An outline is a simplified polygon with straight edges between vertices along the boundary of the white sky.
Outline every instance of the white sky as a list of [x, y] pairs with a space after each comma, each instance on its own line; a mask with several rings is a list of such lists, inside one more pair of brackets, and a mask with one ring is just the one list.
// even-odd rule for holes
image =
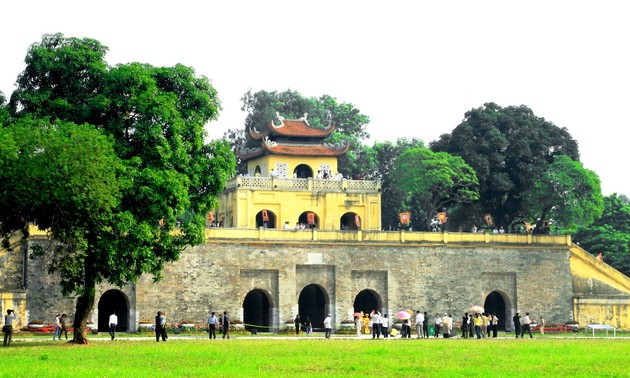
[[628, 118], [625, 111], [630, 103], [630, 1], [386, 1], [255, 1], [146, 1], [24, 0], [3, 3], [0, 9], [0, 89], [9, 98], [18, 75], [24, 68], [23, 60], [30, 44], [41, 41], [42, 34], [60, 32], [69, 37], [92, 37], [110, 48], [106, 59], [110, 65], [137, 61], [157, 66], [171, 66], [178, 63], [194, 67], [199, 75], [207, 76], [218, 91], [223, 107], [219, 120], [207, 126], [211, 137], [219, 139], [227, 128], [242, 128], [245, 117], [240, 99], [248, 89], [274, 91], [295, 90], [308, 97], [327, 94], [354, 105], [370, 118], [368, 143], [414, 136], [428, 143], [459, 125], [466, 111], [492, 101], [502, 106], [525, 104], [537, 115], [567, 129], [579, 143], [582, 163], [599, 174], [605, 196], [614, 192], [630, 195], [627, 152]]

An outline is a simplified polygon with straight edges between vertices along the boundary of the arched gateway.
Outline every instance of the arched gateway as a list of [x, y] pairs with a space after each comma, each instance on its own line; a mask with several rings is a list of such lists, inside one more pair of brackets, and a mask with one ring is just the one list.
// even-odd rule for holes
[[129, 304], [126, 295], [120, 290], [113, 289], [105, 292], [101, 297], [98, 303], [98, 328], [99, 332], [106, 332], [109, 328], [109, 316], [115, 311], [118, 318], [118, 325], [116, 329], [117, 331], [124, 332], [130, 331], [129, 326]]
[[328, 306], [328, 295], [321, 286], [314, 284], [310, 284], [303, 288], [299, 296], [298, 304], [300, 316], [303, 322], [309, 317], [313, 328], [319, 329], [323, 328], [323, 321], [327, 314], [329, 309]]
[[509, 309], [506, 305], [506, 300], [503, 294], [498, 291], [494, 291], [489, 293], [485, 300], [484, 304], [484, 308], [487, 313], [492, 313], [497, 315], [498, 321], [498, 329], [502, 330], [506, 329], [507, 320], [510, 320], [509, 324], [511, 324]]
[[254, 289], [247, 294], [243, 303], [243, 318], [246, 330], [257, 330], [254, 332], [268, 332], [270, 327], [271, 311], [270, 301], [268, 295], [263, 291], [259, 289]]
[[382, 303], [380, 297], [376, 292], [372, 290], [367, 289], [358, 293], [355, 298], [353, 307], [355, 312], [362, 312], [365, 314], [369, 314], [373, 310], [377, 310], [381, 311]]

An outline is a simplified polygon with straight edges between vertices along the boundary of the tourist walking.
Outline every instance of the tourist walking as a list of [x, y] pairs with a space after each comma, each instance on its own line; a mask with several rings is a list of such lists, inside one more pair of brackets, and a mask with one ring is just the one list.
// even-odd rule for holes
[[116, 329], [118, 322], [118, 318], [115, 311], [110, 315], [109, 320], [109, 333], [111, 337], [111, 341], [115, 339], [115, 335]]
[[61, 335], [64, 334], [66, 340], [68, 339], [67, 332], [67, 323], [66, 314], [62, 314], [60, 318], [60, 323], [61, 331], [60, 329], [59, 339], [61, 339]]
[[207, 319], [209, 334], [209, 339], [216, 339], [216, 329], [218, 322], [218, 320], [215, 314], [215, 312], [211, 312]]
[[530, 338], [534, 338], [533, 337], [531, 330], [531, 320], [528, 312], [523, 319], [522, 329], [521, 334], [521, 338], [523, 338], [523, 337], [526, 332], [529, 334]]
[[520, 318], [521, 320], [520, 314], [518, 311], [513, 317], [514, 328], [515, 336], [517, 339], [519, 337], [521, 330], [521, 325]]
[[328, 339], [330, 338], [332, 330], [332, 321], [331, 314], [327, 314], [329, 315], [324, 319], [323, 323], [325, 331], [325, 338]]
[[297, 314], [294, 320], [295, 331], [296, 335], [299, 335], [300, 331], [301, 323], [300, 316], [301, 315]]
[[155, 319], [155, 324], [156, 342], [159, 342], [162, 337], [162, 341], [166, 341], [167, 337], [165, 325], [166, 325], [166, 321], [165, 314], [164, 312], [158, 311], [156, 316]]
[[12, 309], [8, 309], [7, 311], [7, 315], [5, 316], [4, 325], [2, 329], [2, 330], [4, 334], [4, 341], [3, 345], [6, 346], [10, 346], [11, 342], [12, 342], [13, 328], [13, 323], [16, 319], [15, 313]]
[[53, 342], [57, 337], [60, 341], [61, 339], [61, 327], [60, 318], [61, 314], [57, 314], [54, 319], [54, 327]]
[[227, 311], [224, 311], [222, 319], [223, 339], [229, 339], [229, 330], [230, 322], [229, 318], [228, 313]]
[[424, 337], [423, 328], [424, 318], [424, 314], [419, 311], [416, 312], [416, 316], [415, 320], [416, 324], [417, 338], [422, 338]]

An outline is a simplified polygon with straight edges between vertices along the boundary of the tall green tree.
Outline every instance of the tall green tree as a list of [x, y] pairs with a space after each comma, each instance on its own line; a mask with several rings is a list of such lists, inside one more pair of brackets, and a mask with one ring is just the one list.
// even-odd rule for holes
[[626, 196], [615, 193], [603, 198], [604, 210], [601, 216], [596, 219], [590, 224], [579, 227], [573, 237], [573, 241], [589, 252], [594, 255], [601, 253], [605, 262], [626, 275], [630, 277], [630, 199]]
[[590, 224], [593, 220], [601, 215], [604, 207], [599, 178], [595, 172], [584, 168], [582, 164], [564, 155], [558, 155], [532, 187], [524, 193], [524, 207], [532, 219], [537, 221], [535, 230], [544, 230], [543, 221], [550, 220], [569, 229], [574, 229], [576, 226]]
[[434, 152], [427, 148], [414, 148], [406, 150], [396, 161], [394, 172], [394, 183], [405, 193], [407, 202], [412, 211], [412, 220], [418, 221], [425, 229], [429, 228], [430, 222], [438, 212], [446, 210], [450, 207], [460, 203], [470, 203], [479, 199], [478, 182], [474, 171], [462, 158], [442, 152]]
[[[260, 131], [267, 130], [271, 121], [278, 122], [276, 112], [287, 119], [298, 119], [306, 113], [309, 125], [316, 128], [325, 128], [332, 124], [337, 128], [326, 142], [333, 142], [346, 141], [351, 147], [345, 155], [339, 158], [339, 169], [346, 177], [357, 178], [368, 176], [376, 170], [376, 163], [372, 152], [369, 147], [364, 145], [361, 141], [369, 136], [365, 129], [370, 119], [351, 104], [347, 103], [339, 103], [335, 98], [328, 95], [324, 95], [318, 98], [308, 98], [295, 91], [289, 90], [282, 92], [268, 92], [263, 90], [253, 93], [250, 89], [242, 98], [242, 109], [248, 113], [245, 122], [245, 131], [230, 130], [223, 136], [232, 143], [235, 150], [244, 146], [253, 147], [256, 143], [249, 137], [248, 132], [253, 129]], [[239, 162], [239, 171], [244, 172], [245, 163]]]
[[377, 170], [373, 178], [377, 178], [381, 180], [381, 224], [384, 229], [396, 229], [399, 224], [399, 215], [404, 209], [403, 207], [406, 197], [405, 193], [394, 182], [394, 170], [397, 158], [407, 149], [425, 147], [424, 143], [418, 139], [399, 138], [395, 143], [390, 141], [380, 142], [375, 142], [372, 149], [376, 154]]
[[[10, 103], [14, 119], [48, 117], [52, 123], [68, 121], [77, 124], [89, 124], [109, 139], [122, 166], [113, 185], [120, 190], [116, 206], [88, 214], [84, 219], [85, 227], [64, 233], [57, 232], [59, 224], [40, 222], [41, 212], [36, 211], [20, 214], [21, 223], [12, 228], [24, 230], [29, 222], [50, 230], [52, 236], [65, 247], [75, 269], [59, 269], [64, 294], [78, 293], [75, 324], [78, 328], [77, 342], [87, 342], [85, 323], [94, 304], [96, 284], [102, 281], [121, 286], [134, 281], [142, 274], [151, 273], [157, 281], [165, 264], [177, 260], [181, 251], [188, 246], [201, 243], [204, 237], [205, 215], [214, 203], [227, 178], [233, 174], [235, 162], [234, 156], [227, 142], [205, 143], [205, 124], [217, 117], [220, 105], [216, 91], [205, 77], [197, 77], [193, 69], [182, 65], [171, 67], [156, 67], [146, 64], [134, 63], [109, 67], [104, 59], [107, 49], [95, 40], [70, 38], [57, 34], [44, 36], [41, 42], [30, 46], [26, 59], [27, 67], [18, 79], [18, 87], [11, 97]], [[58, 265], [63, 254], [54, 254], [51, 267]], [[75, 179], [79, 183], [84, 179], [79, 175]]]
[[507, 226], [527, 212], [523, 202], [523, 194], [533, 187], [536, 181], [547, 169], [556, 155], [565, 155], [578, 162], [579, 156], [577, 142], [572, 138], [567, 129], [558, 127], [542, 118], [535, 115], [532, 110], [524, 106], [511, 106], [503, 108], [493, 103], [487, 103], [483, 106], [466, 112], [464, 120], [449, 134], [445, 134], [429, 145], [433, 151], [443, 151], [461, 157], [475, 170], [480, 186], [480, 203], [482, 211], [491, 213], [498, 225]]

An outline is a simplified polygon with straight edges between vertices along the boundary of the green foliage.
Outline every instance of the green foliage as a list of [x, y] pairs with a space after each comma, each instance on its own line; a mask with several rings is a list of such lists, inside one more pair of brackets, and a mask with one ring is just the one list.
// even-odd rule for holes
[[603, 214], [590, 224], [580, 227], [573, 236], [573, 240], [583, 248], [592, 254], [596, 255], [602, 252], [603, 260], [610, 265], [621, 272], [630, 277], [630, 200], [625, 196], [615, 194], [604, 197], [604, 209]]
[[430, 221], [438, 212], [460, 203], [471, 203], [479, 199], [478, 188], [478, 182], [474, 171], [462, 158], [442, 152], [434, 152], [427, 148], [413, 148], [406, 151], [396, 160], [394, 174], [394, 182], [406, 196], [407, 204], [411, 207], [413, 220], [417, 220], [422, 225], [428, 227]]
[[538, 221], [536, 229], [541, 230], [543, 220], [552, 220], [556, 224], [571, 228], [577, 225], [585, 225], [590, 223], [597, 217], [601, 216], [603, 209], [603, 198], [601, 192], [599, 177], [592, 171], [584, 168], [582, 164], [564, 155], [558, 155], [532, 187], [524, 193], [524, 203], [527, 214]]
[[[95, 40], [70, 38], [56, 34], [43, 36], [42, 42], [31, 45], [26, 58], [27, 67], [18, 79], [18, 87], [11, 97], [10, 107], [16, 128], [25, 136], [15, 142], [8, 142], [0, 151], [3, 162], [14, 157], [17, 151], [27, 148], [36, 153], [41, 147], [27, 140], [44, 140], [43, 134], [55, 124], [60, 128], [69, 122], [81, 125], [92, 133], [79, 140], [61, 139], [52, 147], [53, 138], [43, 146], [55, 154], [41, 160], [33, 159], [10, 177], [24, 187], [15, 188], [15, 193], [34, 201], [30, 207], [13, 207], [22, 200], [6, 194], [2, 199], [3, 237], [30, 222], [50, 231], [60, 248], [51, 256], [50, 269], [60, 271], [64, 293], [76, 292], [82, 295], [77, 303], [77, 318], [83, 323], [93, 304], [94, 284], [103, 280], [121, 286], [149, 272], [158, 280], [164, 264], [175, 260], [186, 246], [202, 243], [204, 236], [205, 215], [216, 201], [216, 194], [223, 189], [225, 181], [234, 172], [235, 158], [226, 142], [205, 143], [205, 124], [217, 117], [220, 106], [216, 91], [205, 77], [196, 77], [193, 69], [182, 65], [159, 67], [136, 63], [108, 67], [104, 59], [107, 49]], [[33, 180], [29, 186], [19, 177], [19, 173]], [[64, 223], [55, 211], [61, 206]], [[59, 192], [48, 190], [57, 183]], [[41, 122], [40, 118], [51, 119], [51, 123]]]
[[414, 138], [410, 140], [405, 138], [400, 138], [394, 143], [389, 141], [383, 142], [375, 142], [372, 149], [376, 154], [375, 159], [378, 165], [376, 172], [373, 178], [379, 178], [381, 181], [382, 194], [381, 195], [381, 222], [383, 229], [396, 229], [399, 224], [399, 213], [404, 210], [404, 203], [407, 195], [394, 183], [394, 169], [396, 161], [401, 154], [407, 149], [414, 148], [425, 147], [422, 141]]
[[[535, 116], [532, 110], [524, 106], [503, 108], [493, 103], [487, 103], [483, 107], [472, 109], [465, 114], [465, 120], [450, 133], [440, 136], [439, 140], [433, 142], [429, 145], [433, 151], [444, 151], [461, 157], [475, 170], [480, 186], [480, 202], [482, 210], [492, 214], [496, 224], [506, 227], [528, 210], [523, 202], [523, 194], [532, 188], [539, 177], [547, 170], [547, 166], [553, 162], [553, 157], [557, 155], [565, 155], [575, 160], [579, 160], [578, 145], [565, 128], [560, 128], [542, 118]], [[483, 214], [478, 214], [475, 221]]]

